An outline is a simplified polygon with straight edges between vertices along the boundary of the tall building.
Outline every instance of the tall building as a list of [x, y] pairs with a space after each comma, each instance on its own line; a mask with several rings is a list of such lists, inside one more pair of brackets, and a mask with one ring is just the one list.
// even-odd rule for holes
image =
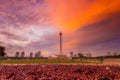
[[37, 58], [37, 53], [35, 53], [34, 57]]
[[25, 52], [21, 52], [21, 57], [24, 58], [25, 54]]
[[31, 52], [29, 57], [32, 58], [33, 57], [33, 53]]
[[16, 52], [15, 55], [15, 57], [19, 57], [20, 53], [18, 52]]
[[38, 58], [41, 57], [41, 52], [39, 51], [38, 50], [37, 55]]
[[40, 58], [41, 56], [41, 51], [39, 51], [35, 53], [35, 58]]

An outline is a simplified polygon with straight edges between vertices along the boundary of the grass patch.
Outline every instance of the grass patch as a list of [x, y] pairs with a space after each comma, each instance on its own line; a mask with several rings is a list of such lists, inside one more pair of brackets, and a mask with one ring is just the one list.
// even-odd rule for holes
[[52, 64], [53, 62], [53, 64], [64, 63], [69, 63], [72, 64], [70, 63], [84, 64], [96, 64], [96, 62], [92, 62], [83, 60], [84, 61], [74, 60], [66, 60], [52, 59], [51, 60], [45, 59], [30, 59], [26, 60], [22, 59], [23, 60], [4, 60], [0, 63], [5, 64], [41, 64], [48, 63]]

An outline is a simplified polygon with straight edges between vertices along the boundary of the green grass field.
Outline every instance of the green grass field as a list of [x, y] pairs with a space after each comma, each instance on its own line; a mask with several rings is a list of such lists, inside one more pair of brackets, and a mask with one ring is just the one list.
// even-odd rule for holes
[[4, 60], [0, 63], [5, 64], [43, 64], [48, 63], [52, 64], [65, 63], [71, 63], [84, 64], [96, 64], [96, 62], [92, 62], [84, 60], [83, 61], [75, 60], [64, 60], [54, 59], [50, 60], [44, 59], [32, 59], [28, 60], [30, 59], [26, 60], [22, 59], [23, 60]]

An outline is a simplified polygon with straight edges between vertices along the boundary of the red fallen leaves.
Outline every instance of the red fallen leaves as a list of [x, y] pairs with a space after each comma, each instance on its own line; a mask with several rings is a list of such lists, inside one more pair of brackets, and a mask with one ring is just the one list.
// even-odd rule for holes
[[0, 68], [1, 68], [0, 71], [0, 80], [120, 80], [120, 66], [105, 66], [93, 65], [95, 66], [91, 65], [57, 65], [53, 64], [55, 65], [1, 65]]

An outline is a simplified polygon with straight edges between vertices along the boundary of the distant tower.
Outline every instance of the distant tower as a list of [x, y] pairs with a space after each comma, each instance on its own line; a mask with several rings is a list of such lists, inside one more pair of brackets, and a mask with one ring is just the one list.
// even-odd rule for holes
[[62, 54], [62, 32], [59, 33], [60, 37], [60, 54]]

